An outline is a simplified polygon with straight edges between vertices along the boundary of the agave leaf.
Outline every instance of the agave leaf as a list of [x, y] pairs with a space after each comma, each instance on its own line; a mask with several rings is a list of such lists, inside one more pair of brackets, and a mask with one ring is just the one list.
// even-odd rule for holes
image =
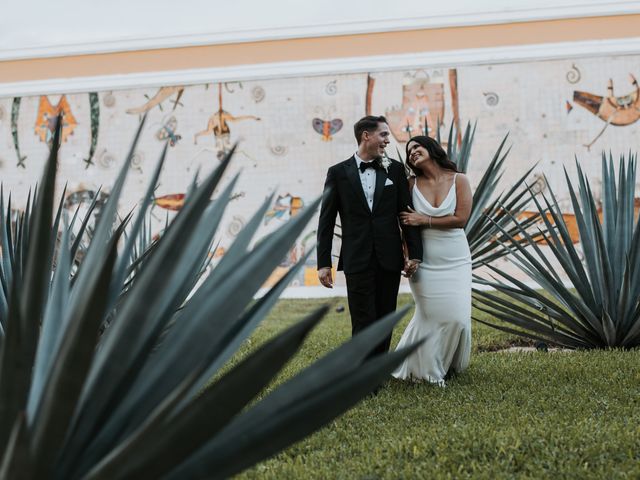
[[17, 416], [9, 439], [7, 448], [4, 452], [2, 458], [2, 463], [0, 467], [0, 480], [29, 480], [32, 478], [31, 463], [29, 457], [29, 449], [26, 420], [24, 413], [20, 412]]
[[234, 270], [239, 260], [243, 258], [248, 252], [249, 245], [255, 234], [260, 226], [266, 212], [273, 201], [274, 195], [270, 194], [265, 200], [245, 226], [236, 238], [231, 246], [211, 273], [207, 283], [214, 286], [222, 279], [223, 279]]
[[[262, 402], [252, 410], [252, 416], [260, 415], [278, 408], [294, 400], [296, 396], [304, 394], [312, 397], [314, 391], [324, 389], [324, 385], [339, 376], [346, 375], [348, 371], [357, 369], [369, 355], [373, 348], [383, 340], [408, 310], [410, 306], [406, 306], [398, 311], [390, 314], [371, 325], [342, 345], [326, 355], [288, 381], [273, 392]], [[251, 419], [246, 417], [241, 421], [245, 423], [251, 423]]]
[[28, 252], [29, 240], [29, 227], [31, 223], [32, 201], [37, 197], [37, 187], [36, 185], [33, 196], [29, 190], [25, 211], [17, 218], [20, 218], [19, 228], [17, 228], [15, 247], [16, 249], [16, 266], [19, 273], [18, 278], [21, 283], [22, 281]]
[[589, 230], [583, 215], [576, 195], [567, 173], [565, 169], [565, 175], [571, 199], [576, 217], [576, 221], [579, 231], [581, 244], [585, 260], [585, 265], [587, 269], [590, 282], [594, 288], [592, 289], [598, 308], [602, 305], [604, 301], [603, 297], [604, 287], [602, 283], [603, 274], [597, 253], [597, 246], [594, 241], [592, 232]]
[[[495, 267], [491, 267], [495, 273], [510, 282], [515, 287], [507, 288], [499, 282], [484, 282], [494, 286], [511, 300], [515, 300], [530, 308], [544, 304], [557, 322], [563, 326], [563, 333], [556, 328], [551, 332], [546, 331], [538, 316], [526, 311], [518, 310], [517, 319], [513, 315], [517, 310], [488, 297], [475, 296], [480, 308], [502, 320], [520, 328], [515, 333], [522, 335], [546, 336], [547, 340], [571, 348], [600, 348], [615, 347], [631, 348], [640, 344], [640, 310], [637, 300], [640, 290], [640, 273], [637, 266], [640, 250], [640, 227], [634, 216], [634, 203], [636, 168], [633, 156], [619, 164], [617, 184], [612, 159], [603, 155], [602, 221], [588, 178], [577, 162], [578, 188], [574, 187], [565, 168], [565, 177], [571, 200], [584, 256], [583, 261], [574, 246], [552, 190], [549, 190], [550, 200], [542, 196], [552, 220], [541, 215], [548, 229], [544, 236], [555, 259], [570, 282], [568, 286], [558, 281], [560, 277], [549, 272], [552, 268], [549, 262], [536, 261], [527, 250], [535, 251], [537, 258], [544, 258], [531, 237], [519, 232], [527, 241], [518, 243], [512, 235], [509, 239], [515, 266], [547, 291], [563, 308], [553, 308], [540, 292], [536, 292]], [[538, 210], [543, 211], [540, 202], [533, 198]], [[552, 221], [556, 229], [550, 228]]]
[[[621, 342], [620, 346], [624, 348], [632, 348], [636, 346], [640, 343], [640, 322], [636, 321], [631, 326]], [[640, 315], [640, 304], [638, 304], [635, 310], [634, 315], [637, 319]]]
[[616, 304], [615, 297], [617, 297], [615, 275], [616, 273], [613, 269], [609, 260], [608, 249], [604, 242], [601, 225], [598, 221], [597, 213], [594, 208], [591, 212], [592, 216], [591, 220], [593, 224], [592, 230], [594, 234], [599, 261], [603, 272], [600, 283], [603, 287], [603, 309], [608, 310]]
[[[141, 239], [141, 243], [148, 245], [141, 253], [137, 251], [131, 254], [133, 258], [131, 262], [127, 267], [125, 275], [125, 279], [129, 277], [139, 270], [144, 262], [150, 258], [150, 257], [155, 251], [158, 245], [158, 240], [153, 240], [149, 243]], [[124, 287], [129, 287], [125, 282]]]
[[630, 275], [628, 297], [628, 301], [624, 311], [624, 320], [622, 330], [628, 330], [636, 317], [633, 312], [640, 305], [634, 305], [631, 300], [640, 297], [640, 269], [638, 265], [640, 254], [640, 221], [636, 223], [629, 250], [628, 263], [629, 265], [627, 269]]
[[225, 339], [226, 347], [219, 352], [215, 353], [210, 361], [210, 365], [199, 378], [190, 391], [188, 398], [191, 398], [199, 392], [221, 367], [233, 354], [244, 340], [252, 333], [262, 319], [263, 320], [276, 303], [284, 289], [289, 285], [314, 249], [309, 249], [307, 253], [301, 257], [295, 265], [291, 267], [287, 273], [261, 298], [250, 307], [235, 324], [235, 328], [231, 331]]
[[129, 233], [129, 237], [120, 255], [114, 274], [113, 284], [111, 289], [112, 298], [110, 298], [109, 305], [112, 305], [119, 293], [119, 290], [123, 284], [127, 275], [127, 264], [136, 239], [143, 223], [147, 211], [153, 199], [153, 193], [157, 185], [160, 173], [165, 161], [168, 147], [168, 141], [164, 147], [159, 160], [153, 173], [146, 192], [139, 210], [138, 215]]
[[[91, 220], [93, 212], [96, 208], [101, 189], [99, 188], [90, 205], [84, 216], [78, 232], [71, 248], [71, 258], [75, 261], [77, 258], [78, 252], [83, 240], [85, 232]], [[75, 222], [75, 220], [80, 208], [80, 205], [78, 205], [71, 224], [72, 226]]]
[[[557, 298], [568, 299], [569, 301], [564, 303], [568, 308], [572, 308], [581, 311], [582, 315], [578, 318], [574, 318], [569, 315], [557, 314], [553, 313], [560, 310], [558, 305], [541, 293], [493, 266], [488, 266], [495, 272], [517, 287], [517, 292], [526, 292], [526, 295], [521, 295], [516, 297], [531, 308], [538, 309], [540, 305], [544, 305], [548, 314], [553, 315], [555, 320], [562, 323], [574, 331], [580, 332], [583, 337], [598, 339], [598, 330], [592, 325], [598, 321], [587, 308], [580, 305], [580, 300], [571, 298], [571, 293], [561, 284], [549, 289]], [[505, 289], [499, 284], [490, 284], [500, 291], [511, 296], [515, 296], [509, 289]]]
[[64, 200], [67, 188], [67, 185], [65, 184], [56, 212], [54, 221], [52, 227], [52, 235], [49, 255], [49, 259], [48, 263], [52, 264], [55, 256], [56, 248], [57, 243], [59, 239], [58, 238], [59, 227], [62, 216], [64, 209]]
[[[453, 161], [457, 164], [457, 156], [456, 149], [457, 145], [454, 139], [454, 125], [452, 124], [449, 129], [447, 145], [447, 156]], [[467, 124], [468, 129], [469, 124]]]
[[[579, 348], [572, 344], [565, 344], [554, 336], [538, 335], [528, 330], [522, 330], [514, 329], [509, 327], [488, 322], [479, 318], [473, 317], [474, 320], [485, 325], [512, 335], [515, 335], [537, 341], [554, 344], [564, 348], [572, 349]], [[504, 322], [509, 322], [509, 317], [497, 317]], [[592, 346], [586, 343], [583, 348], [589, 348]], [[493, 315], [493, 311], [483, 310], [484, 311]]]
[[[317, 201], [311, 206], [259, 245], [248, 259], [241, 259], [242, 264], [220, 287], [219, 291], [200, 302], [200, 308], [190, 312], [185, 308], [181, 314], [190, 321], [182, 324], [180, 329], [172, 329], [161, 345], [153, 361], [143, 369], [131, 391], [119, 404], [111, 414], [109, 421], [82, 454], [83, 463], [78, 471], [84, 471], [93, 460], [102, 456], [124, 433], [124, 428], [131, 432], [143, 421], [145, 415], [157, 405], [159, 399], [164, 398], [182, 379], [189, 372], [220, 346], [212, 345], [210, 339], [219, 336], [224, 338], [226, 329], [230, 325], [224, 325], [225, 319], [234, 317], [240, 313], [244, 306], [287, 250], [289, 245], [299, 234], [317, 205]], [[205, 312], [218, 310], [218, 317], [212, 319]], [[208, 280], [196, 293], [205, 291]], [[193, 296], [188, 305], [194, 305], [197, 296]], [[230, 303], [231, 295], [238, 298]], [[217, 306], [224, 306], [223, 311]], [[87, 404], [93, 406], [94, 401]]]
[[423, 342], [383, 355], [376, 356], [356, 369], [349, 369], [349, 373], [333, 372], [334, 378], [322, 384], [322, 390], [317, 390], [315, 395], [296, 395], [286, 404], [274, 404], [269, 396], [246, 413], [233, 422], [214, 439], [169, 475], [167, 479], [191, 478], [205, 475], [209, 478], [226, 478], [266, 458], [311, 433], [356, 403], [364, 395], [389, 376], [396, 367]]
[[117, 253], [117, 242], [122, 231], [111, 234], [113, 221], [117, 212], [117, 204], [136, 145], [145, 121], [145, 116], [141, 122], [129, 154], [115, 183], [110, 196], [103, 209], [87, 253], [76, 276], [78, 281], [72, 290], [69, 301], [69, 318], [66, 322], [67, 328], [57, 356], [59, 360], [51, 367], [51, 372], [42, 394], [42, 399], [33, 423], [34, 427], [31, 443], [31, 448], [37, 461], [33, 468], [37, 476], [46, 476], [51, 473], [58, 450], [64, 439], [77, 401], [93, 358], [95, 339], [106, 312], [108, 293], [112, 270]]
[[[186, 261], [199, 253], [184, 248], [183, 238], [190, 235], [198, 226], [203, 210], [207, 207], [211, 193], [221, 178], [232, 156], [229, 155], [194, 194], [195, 199], [183, 207], [159, 243], [156, 252], [149, 259], [145, 268], [137, 277], [134, 286], [125, 299], [118, 314], [119, 319], [104, 333], [105, 337], [88, 377], [74, 425], [73, 434], [65, 450], [65, 466], [82, 449], [100, 426], [106, 412], [113, 410], [113, 402], [120, 400], [133, 380], [131, 372], [139, 373], [139, 363], [143, 362], [164, 325], [183, 300], [173, 283], [168, 283], [169, 278], [180, 287], [193, 272], [194, 260]], [[156, 298], [151, 304], [140, 299]], [[121, 362], [111, 362], [111, 358], [119, 358]], [[222, 212], [212, 213], [218, 217]]]
[[288, 329], [258, 349], [214, 384], [193, 400], [189, 407], [166, 421], [165, 425], [158, 425], [153, 433], [122, 445], [100, 465], [87, 475], [86, 479], [138, 478], [143, 476], [157, 478], [179, 465], [192, 453], [231, 420], [275, 376], [290, 357], [295, 354], [310, 331], [326, 313], [328, 307], [323, 307], [299, 323]]
[[0, 184], [0, 252], [1, 256], [0, 269], [0, 282], [1, 280], [0, 291], [0, 352], [5, 333], [4, 328], [7, 322], [10, 287], [12, 280], [11, 250], [9, 246], [8, 234], [7, 229], [10, 228], [10, 223], [7, 223], [4, 214], [4, 194]]
[[[558, 258], [562, 263], [564, 268], [568, 269], [568, 273], [575, 282], [574, 285], [581, 293], [588, 305], [592, 308], [596, 301], [592, 291], [588, 283], [583, 281], [587, 277], [587, 273], [583, 266], [572, 240], [566, 223], [560, 211], [556, 197], [550, 189], [551, 202], [544, 194], [542, 197], [546, 205], [546, 210], [552, 216], [553, 222], [553, 226], [545, 214], [542, 218], [547, 227], [547, 231], [552, 238], [552, 241], [546, 241], [551, 248], [557, 252]], [[534, 197], [534, 202], [539, 211], [543, 211], [543, 208], [538, 201]]]
[[[545, 319], [541, 316], [536, 314], [532, 311], [521, 308], [517, 309], [512, 307], [507, 301], [500, 301], [498, 296], [491, 299], [487, 298], [482, 298], [476, 307], [480, 311], [490, 314], [496, 318], [502, 320], [508, 319], [510, 323], [534, 333], [545, 340], [571, 348], [580, 348], [590, 345], [574, 334], [560, 323], [554, 323], [551, 318], [555, 316], [551, 314], [554, 312], [544, 311], [549, 314], [549, 318]], [[490, 322], [482, 322], [486, 324], [490, 324]]]
[[118, 204], [135, 151], [140, 137], [146, 121], [147, 115], [145, 114], [142, 118], [130, 149], [111, 191], [108, 199], [102, 209], [92, 238], [91, 245], [87, 253], [87, 257], [82, 263], [80, 271], [87, 265], [91, 267], [94, 262], [100, 261], [95, 258], [100, 257], [111, 236], [113, 225], [117, 214]]
[[[181, 329], [172, 329], [159, 349], [158, 354], [142, 371], [137, 382], [112, 415], [110, 425], [106, 426], [94, 442], [93, 451], [99, 451], [110, 441], [114, 441], [125, 426], [130, 430], [138, 425], [144, 416], [149, 411], [183, 379], [185, 374], [195, 368], [210, 355], [225, 348], [223, 340], [234, 324], [228, 319], [236, 319], [276, 265], [289, 249], [289, 245], [297, 238], [317, 207], [319, 200], [316, 201], [257, 246], [254, 250], [219, 286], [216, 294], [200, 299], [194, 295], [182, 314], [191, 321], [183, 323]], [[206, 290], [207, 279], [197, 294]], [[210, 311], [217, 311], [216, 318], [210, 318]]]
[[480, 217], [488, 201], [495, 191], [495, 186], [497, 182], [502, 175], [501, 170], [510, 149], [502, 155], [502, 151], [509, 136], [505, 136], [501, 142], [486, 170], [476, 188], [473, 197], [472, 209], [465, 230], [466, 233], [469, 225], [474, 225], [475, 221]]
[[[467, 125], [465, 131], [460, 147], [460, 152], [458, 158], [456, 162], [459, 166], [460, 169], [464, 172], [468, 171], [468, 163], [477, 125], [477, 122], [475, 122], [472, 128], [469, 122]], [[454, 146], [456, 143], [454, 140]]]
[[28, 419], [33, 420], [39, 403], [44, 384], [54, 360], [54, 354], [61, 342], [63, 333], [66, 329], [65, 322], [68, 318], [66, 310], [69, 298], [71, 260], [69, 246], [69, 228], [64, 228], [62, 234], [62, 238], [60, 244], [57, 265], [54, 275], [51, 292], [42, 323], [42, 330], [39, 340], [27, 406]]
[[[11, 277], [12, 267], [11, 263], [12, 247], [10, 247], [9, 238], [11, 227], [10, 219], [11, 213], [9, 209], [7, 211], [6, 218], [5, 216], [4, 193], [3, 186], [0, 182], [0, 251], [2, 254], [2, 261], [0, 264], [3, 280], [8, 286], [11, 282]], [[6, 286], [5, 289], [9, 290]]]
[[[16, 249], [14, 241], [15, 234], [13, 233], [19, 230], [13, 230], [11, 220], [11, 195], [9, 193], [6, 211], [7, 212], [3, 232], [3, 237], [6, 236], [6, 239], [3, 238], [3, 243], [2, 248], [4, 253], [6, 249], [7, 257], [9, 260], [8, 271], [11, 272], [12, 277], [16, 275], [16, 266], [15, 251]], [[19, 221], [20, 215], [18, 215], [17, 223]], [[13, 283], [13, 277], [11, 282], [8, 283]]]
[[15, 419], [19, 411], [23, 410], [26, 403], [31, 378], [31, 369], [37, 345], [40, 319], [44, 310], [44, 301], [49, 284], [50, 266], [47, 262], [51, 236], [52, 201], [55, 187], [55, 176], [60, 136], [61, 122], [59, 117], [56, 124], [50, 156], [45, 168], [42, 179], [42, 188], [35, 201], [35, 215], [30, 226], [34, 232], [32, 236], [26, 235], [26, 240], [31, 240], [27, 248], [27, 262], [22, 282], [19, 288], [14, 282], [12, 289], [6, 331], [0, 362], [0, 445], [0, 451], [4, 450]]
[[95, 339], [106, 311], [106, 297], [104, 293], [108, 288], [117, 252], [118, 237], [120, 232], [112, 237], [102, 264], [93, 270], [83, 269], [82, 288], [84, 294], [71, 303], [69, 310], [70, 318], [65, 321], [67, 327], [61, 342], [55, 363], [51, 366], [51, 373], [46, 382], [34, 421], [32, 429], [31, 450], [33, 454], [33, 466], [36, 478], [47, 478], [52, 472], [54, 463], [67, 432], [76, 403], [79, 397], [94, 354]]
[[[574, 333], [568, 328], [558, 321], [554, 322], [554, 317], [558, 316], [560, 309], [553, 309], [550, 311], [547, 307], [543, 306], [534, 310], [530, 305], [528, 309], [519, 304], [490, 293], [479, 290], [474, 292], [476, 298], [481, 297], [481, 303], [495, 309], [500, 311], [505, 314], [513, 314], [521, 316], [528, 316], [534, 322], [560, 331], [570, 336]], [[547, 314], [546, 317], [541, 314], [543, 313]]]
[[[231, 434], [250, 430], [246, 417], [266, 418], [261, 434], [275, 436], [284, 446], [343, 411], [391, 370], [391, 356], [397, 364], [403, 351], [365, 361], [370, 351], [402, 315], [383, 320], [290, 381], [246, 413], [238, 415], [298, 347], [313, 320], [285, 342], [286, 333], [222, 377], [199, 397], [194, 390], [210, 377], [272, 307], [278, 294], [296, 272], [294, 268], [264, 297], [253, 303], [253, 295], [302, 231], [318, 204], [317, 200], [279, 230], [265, 237], [249, 253], [248, 248], [261, 216], [243, 234], [235, 249], [189, 297], [189, 293], [208, 262], [213, 236], [233, 188], [234, 179], [214, 203], [210, 199], [229, 159], [199, 186], [194, 183], [184, 207], [158, 241], [149, 244], [151, 233], [141, 230], [145, 217], [139, 216], [124, 244], [123, 260], [117, 260], [117, 247], [132, 214], [116, 225], [118, 203], [135, 143], [87, 242], [69, 245], [73, 230], [64, 227], [55, 273], [51, 282], [52, 245], [63, 213], [60, 207], [51, 227], [51, 214], [42, 222], [42, 198], [51, 190], [44, 181], [13, 226], [6, 218], [4, 232], [16, 264], [11, 267], [12, 282], [3, 284], [10, 297], [6, 335], [2, 345], [2, 374], [5, 370], [7, 352], [22, 355], [24, 332], [15, 326], [27, 321], [36, 334], [41, 333], [34, 365], [28, 363], [20, 373], [32, 380], [28, 397], [19, 402], [20, 411], [27, 407], [27, 417], [8, 418], [17, 430], [5, 443], [4, 476], [24, 475], [29, 478], [79, 478], [91, 471], [98, 476], [137, 476], [135, 472], [167, 472], [175, 467], [200, 468], [202, 447]], [[31, 272], [34, 243], [48, 255], [42, 282], [49, 291], [42, 299], [41, 318], [26, 318], [13, 313]], [[74, 246], [84, 249], [81, 261], [73, 262]], [[99, 340], [99, 333], [107, 318], [113, 321]], [[180, 442], [173, 455], [168, 455], [165, 446]], [[1, 402], [5, 407], [6, 391], [0, 388]], [[49, 235], [43, 243], [41, 230]], [[33, 228], [42, 223], [47, 229]], [[300, 422], [312, 418], [304, 427]]]

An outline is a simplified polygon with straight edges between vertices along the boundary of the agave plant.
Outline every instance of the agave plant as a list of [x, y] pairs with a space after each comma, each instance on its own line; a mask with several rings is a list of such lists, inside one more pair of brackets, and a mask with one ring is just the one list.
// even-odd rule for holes
[[[259, 399], [254, 400], [298, 348], [326, 309], [318, 310], [233, 365], [219, 371], [269, 311], [304, 259], [256, 302], [253, 297], [313, 215], [318, 201], [252, 248], [249, 244], [272, 200], [268, 197], [209, 275], [196, 285], [237, 178], [232, 179], [215, 200], [210, 200], [231, 159], [233, 149], [214, 172], [191, 188], [185, 204], [159, 239], [138, 258], [133, 275], [131, 255], [140, 233], [167, 150], [166, 145], [137, 215], [117, 223], [117, 205], [136, 144], [131, 149], [98, 220], [81, 262], [74, 264], [70, 228], [63, 228], [56, 250], [59, 217], [52, 222], [55, 179], [61, 125], [58, 121], [48, 162], [39, 187], [16, 230], [3, 221], [0, 270], [5, 300], [0, 338], [0, 479], [56, 479], [223, 478], [234, 474], [294, 443], [343, 412], [378, 385], [414, 348], [368, 358], [369, 350], [386, 336], [406, 311], [388, 316]], [[108, 327], [99, 335], [108, 318]]]
[[504, 295], [503, 297], [487, 291], [475, 291], [475, 307], [514, 327], [493, 324], [477, 319], [501, 330], [568, 348], [590, 349], [612, 347], [633, 348], [640, 345], [640, 228], [634, 210], [636, 174], [636, 156], [621, 157], [616, 181], [613, 158], [602, 155], [602, 203], [600, 209], [594, 196], [588, 179], [577, 162], [578, 182], [577, 192], [565, 169], [565, 176], [579, 233], [582, 256], [574, 244], [553, 192], [543, 196], [544, 206], [534, 198], [538, 211], [548, 210], [549, 215], [542, 216], [548, 228], [544, 238], [561, 271], [557, 272], [536, 242], [520, 227], [519, 235], [526, 239], [525, 245], [509, 234], [512, 261], [541, 291], [495, 267], [490, 267], [497, 276], [488, 284]]
[[[535, 165], [528, 170], [505, 192], [496, 195], [496, 190], [504, 172], [503, 166], [511, 148], [505, 150], [505, 145], [508, 138], [508, 133], [502, 140], [474, 190], [470, 215], [466, 225], [465, 230], [473, 261], [472, 269], [482, 266], [506, 255], [509, 251], [502, 247], [507, 238], [516, 236], [518, 229], [512, 222], [512, 217], [519, 217], [531, 202], [526, 180], [534, 169]], [[467, 173], [477, 124], [472, 125], [468, 122], [458, 146], [458, 132], [453, 122], [449, 130], [447, 145], [447, 155], [457, 166], [461, 172]], [[535, 213], [519, 224], [530, 232], [533, 226], [541, 222], [540, 213]], [[541, 240], [541, 233], [537, 230], [531, 234], [535, 240]], [[436, 129], [436, 140], [441, 144], [440, 125]], [[398, 157], [405, 163], [400, 152], [398, 151]]]

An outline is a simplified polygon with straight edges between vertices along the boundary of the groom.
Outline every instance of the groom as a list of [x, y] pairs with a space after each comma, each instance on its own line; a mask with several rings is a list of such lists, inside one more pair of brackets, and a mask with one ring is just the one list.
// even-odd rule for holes
[[[338, 266], [345, 274], [353, 335], [396, 309], [398, 289], [402, 270], [408, 276], [414, 273], [422, 258], [422, 243], [419, 229], [399, 224], [399, 214], [412, 204], [404, 168], [400, 162], [383, 158], [385, 149], [389, 143], [390, 129], [384, 116], [365, 116], [353, 126], [359, 149], [352, 157], [329, 168], [325, 183], [318, 228], [317, 258], [319, 281], [327, 288], [333, 287], [331, 252], [336, 216], [340, 214], [342, 242]], [[389, 351], [390, 335], [372, 351], [373, 355]], [[408, 258], [404, 258], [401, 234], [401, 228], [407, 246]]]

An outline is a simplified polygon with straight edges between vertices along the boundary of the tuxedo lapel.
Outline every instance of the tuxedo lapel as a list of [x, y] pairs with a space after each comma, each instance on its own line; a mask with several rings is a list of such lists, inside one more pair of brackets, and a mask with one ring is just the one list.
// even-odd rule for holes
[[354, 191], [356, 196], [360, 198], [363, 206], [367, 211], [370, 211], [369, 206], [368, 206], [358, 170], [357, 163], [354, 156], [346, 162], [345, 161], [344, 168], [345, 168], [347, 177], [352, 185]]
[[375, 212], [376, 208], [380, 202], [384, 189], [385, 182], [387, 178], [387, 176], [383, 168], [378, 168], [376, 171], [376, 182], [374, 195], [374, 199], [372, 209], [372, 213]]

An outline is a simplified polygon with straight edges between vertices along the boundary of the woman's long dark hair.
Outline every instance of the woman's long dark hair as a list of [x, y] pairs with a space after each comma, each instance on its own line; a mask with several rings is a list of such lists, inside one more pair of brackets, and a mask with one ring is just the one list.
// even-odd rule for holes
[[446, 152], [437, 141], [430, 137], [422, 135], [411, 137], [406, 146], [406, 163], [410, 170], [417, 176], [422, 175], [422, 171], [414, 166], [411, 162], [408, 147], [411, 142], [417, 143], [423, 147], [428, 151], [430, 158], [434, 160], [439, 166], [445, 169], [454, 171], [455, 172], [459, 172], [456, 164], [449, 159]]

